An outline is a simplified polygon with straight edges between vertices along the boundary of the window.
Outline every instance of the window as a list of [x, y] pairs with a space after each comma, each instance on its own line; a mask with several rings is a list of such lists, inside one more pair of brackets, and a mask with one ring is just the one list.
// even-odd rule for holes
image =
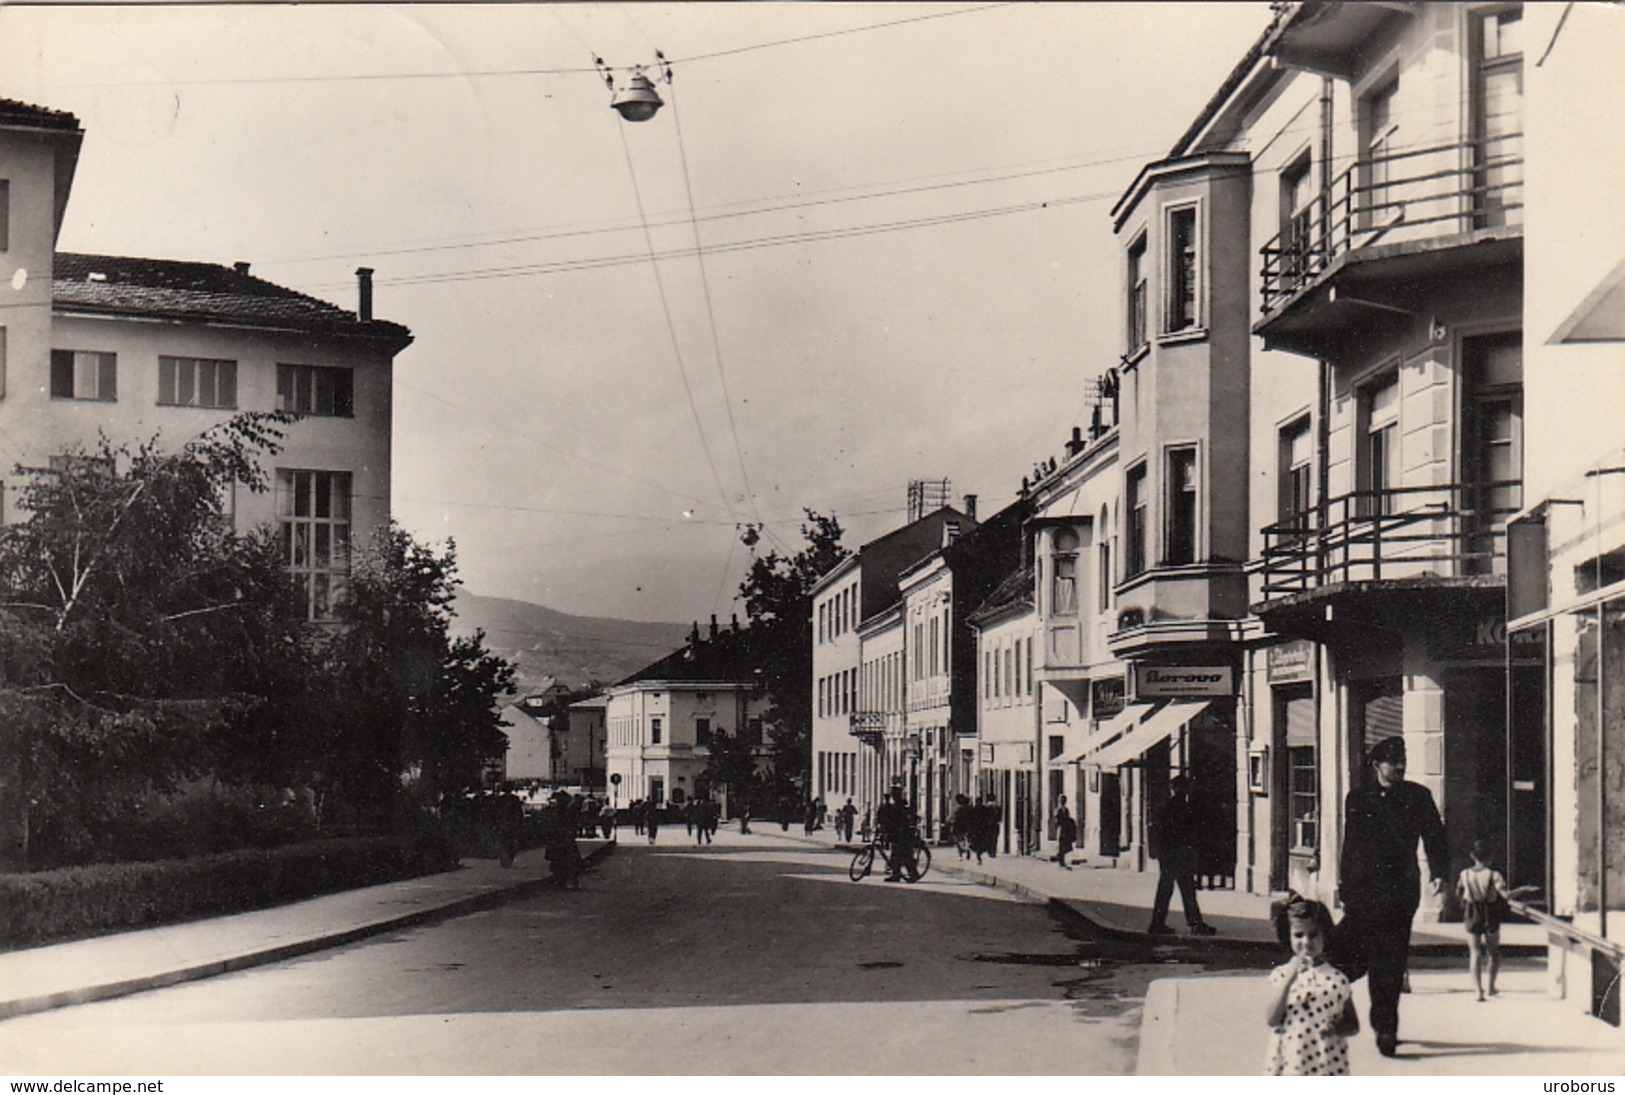
[[661, 744], [663, 740], [663, 717], [655, 716], [650, 718], [650, 740], [651, 744]]
[[1128, 471], [1126, 475], [1126, 505], [1128, 513], [1125, 550], [1125, 578], [1133, 577], [1143, 572], [1146, 568], [1147, 508], [1146, 489], [1146, 467], [1142, 464]]
[[332, 620], [336, 603], [341, 597], [350, 572], [351, 478], [348, 472], [279, 470], [277, 474], [277, 505], [285, 558], [305, 601], [310, 620]]
[[1025, 665], [1025, 677], [1024, 682], [1025, 694], [1029, 696], [1032, 694], [1033, 674], [1033, 640], [1030, 636], [1025, 639], [1026, 654]]
[[711, 736], [711, 720], [706, 717], [700, 717], [695, 719], [695, 744], [703, 746], [708, 744]]
[[1167, 220], [1167, 245], [1165, 266], [1167, 273], [1167, 306], [1165, 331], [1171, 334], [1199, 327], [1198, 302], [1198, 261], [1197, 210], [1193, 205], [1170, 210]]
[[1398, 149], [1399, 129], [1394, 108], [1398, 85], [1397, 77], [1367, 94], [1361, 102], [1361, 141], [1363, 152], [1361, 182], [1355, 204], [1363, 213], [1361, 227], [1374, 228], [1385, 224], [1402, 212], [1402, 206], [1391, 193], [1390, 184], [1394, 174], [1393, 159]]
[[0, 252], [9, 250], [9, 214], [10, 210], [9, 197], [9, 180], [0, 179]]
[[1521, 9], [1515, 8], [1481, 15], [1476, 24], [1476, 63], [1472, 90], [1473, 104], [1475, 227], [1488, 227], [1520, 222], [1522, 198], [1521, 148], [1523, 87], [1522, 80]]
[[1362, 393], [1366, 423], [1363, 445], [1363, 487], [1367, 493], [1364, 498], [1363, 516], [1387, 515], [1394, 511], [1394, 496], [1391, 492], [1399, 486], [1399, 425], [1400, 403], [1397, 373], [1391, 373]]
[[1312, 447], [1309, 417], [1305, 417], [1281, 430], [1278, 448], [1278, 481], [1279, 485], [1277, 519], [1283, 524], [1291, 524], [1293, 534], [1307, 533], [1303, 518], [1312, 507], [1311, 489]]
[[5, 393], [6, 369], [6, 330], [5, 326], [0, 326], [0, 397], [4, 397]]
[[1175, 565], [1192, 563], [1196, 560], [1198, 495], [1197, 482], [1197, 454], [1195, 448], [1179, 448], [1167, 452], [1167, 534], [1166, 557], [1168, 563]]
[[1148, 343], [1146, 248], [1146, 236], [1142, 233], [1129, 247], [1127, 258], [1127, 335], [1128, 350], [1131, 355]]
[[1022, 649], [1021, 640], [1017, 639], [1014, 643], [1014, 675], [1012, 679], [1012, 694], [1018, 696], [1022, 694]]
[[941, 664], [939, 648], [940, 641], [939, 620], [933, 615], [929, 621], [930, 633], [930, 672], [933, 677], [939, 674]]
[[1289, 746], [1287, 750], [1288, 766], [1290, 842], [1293, 851], [1314, 852], [1318, 846], [1318, 774], [1315, 748], [1311, 746]]
[[1283, 274], [1295, 279], [1308, 275], [1312, 269], [1314, 204], [1316, 196], [1311, 185], [1311, 159], [1307, 151], [1283, 172], [1280, 178], [1281, 258]]
[[230, 409], [237, 406], [236, 361], [164, 356], [159, 356], [159, 404], [167, 405]]
[[51, 354], [51, 397], [58, 398], [112, 402], [117, 400], [116, 353], [67, 350], [53, 350]]
[[1055, 533], [1053, 543], [1055, 557], [1052, 571], [1051, 610], [1054, 615], [1075, 615], [1078, 610], [1076, 588], [1077, 551], [1079, 540], [1077, 533], [1070, 528], [1061, 528]]
[[1013, 671], [1012, 648], [1006, 647], [1003, 653], [1004, 667], [1004, 680], [1006, 684], [1006, 692], [1011, 696], [1016, 695], [1018, 690], [1015, 676]]
[[1111, 566], [1111, 550], [1109, 542], [1104, 537], [1097, 547], [1099, 578], [1097, 596], [1097, 611], [1106, 611], [1110, 605], [1112, 573]]
[[279, 364], [277, 368], [277, 410], [307, 415], [353, 417], [353, 373], [351, 369], [300, 365]]

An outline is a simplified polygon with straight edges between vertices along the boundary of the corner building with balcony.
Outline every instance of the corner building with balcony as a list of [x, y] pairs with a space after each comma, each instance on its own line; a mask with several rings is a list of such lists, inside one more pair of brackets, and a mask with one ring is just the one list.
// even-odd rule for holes
[[1287, 889], [1334, 899], [1344, 797], [1365, 778], [1363, 756], [1381, 739], [1400, 735], [1409, 749], [1409, 778], [1429, 788], [1444, 815], [1453, 864], [1481, 837], [1517, 883], [1544, 875], [1540, 848], [1506, 846], [1524, 818], [1537, 834], [1544, 808], [1539, 790], [1509, 790], [1507, 748], [1540, 731], [1539, 712], [1519, 702], [1521, 675], [1539, 673], [1537, 652], [1505, 641], [1506, 522], [1522, 506], [1522, 10], [1518, 4], [1315, 4], [1285, 6], [1175, 147], [1175, 159], [1234, 167], [1238, 203], [1216, 218], [1207, 245], [1244, 254], [1248, 269], [1222, 304], [1250, 329], [1249, 412], [1233, 419], [1251, 481], [1239, 483], [1240, 512], [1251, 514], [1247, 585], [1235, 756], [1238, 884], [1258, 894]]

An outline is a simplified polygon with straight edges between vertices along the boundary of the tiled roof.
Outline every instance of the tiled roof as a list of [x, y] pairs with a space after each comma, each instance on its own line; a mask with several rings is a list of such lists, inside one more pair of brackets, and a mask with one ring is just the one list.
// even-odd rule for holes
[[993, 591], [968, 617], [973, 621], [986, 619], [1006, 609], [1019, 607], [1032, 608], [1033, 604], [1034, 569], [1028, 565], [1006, 576]]
[[110, 256], [58, 253], [55, 258], [53, 295], [56, 307], [79, 311], [207, 323], [220, 323], [335, 336], [380, 340], [391, 345], [397, 353], [413, 340], [407, 327], [383, 320], [361, 321], [357, 315], [326, 302], [274, 284], [231, 267], [207, 263]]
[[78, 119], [72, 113], [54, 110], [0, 97], [0, 125], [17, 125], [75, 131], [79, 128]]
[[754, 683], [757, 679], [748, 630], [735, 631], [723, 630], [713, 639], [694, 641], [617, 683], [623, 685], [646, 681]]

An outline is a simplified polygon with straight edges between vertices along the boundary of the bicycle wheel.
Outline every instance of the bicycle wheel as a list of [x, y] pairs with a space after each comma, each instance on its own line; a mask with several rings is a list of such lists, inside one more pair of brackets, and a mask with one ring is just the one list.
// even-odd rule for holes
[[914, 846], [911, 851], [908, 863], [905, 868], [905, 876], [909, 882], [917, 882], [928, 872], [931, 860], [931, 855], [929, 847], [922, 843]]
[[869, 874], [874, 863], [875, 853], [873, 846], [866, 846], [854, 854], [849, 869], [849, 876], [852, 881], [857, 882], [861, 880]]

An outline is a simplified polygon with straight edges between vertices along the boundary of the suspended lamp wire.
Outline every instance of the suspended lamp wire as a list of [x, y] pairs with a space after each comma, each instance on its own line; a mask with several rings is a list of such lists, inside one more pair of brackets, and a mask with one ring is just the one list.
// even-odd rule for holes
[[[775, 542], [788, 549], [762, 520], [743, 454], [723, 357], [705, 256], [699, 229], [691, 175], [687, 159], [677, 95], [668, 64], [665, 71], [684, 182], [690, 222], [714, 357], [726, 409], [729, 429], [745, 493], [745, 499], [755, 519]], [[657, 50], [655, 55], [664, 63], [664, 56]]]
[[669, 299], [665, 286], [648, 222], [633, 160], [625, 134], [625, 125], [618, 122], [616, 128], [621, 141], [646, 244], [676, 365], [706, 461], [723, 506], [734, 520], [738, 518], [721, 480], [697, 406], [684, 361], [680, 341], [676, 332]]

